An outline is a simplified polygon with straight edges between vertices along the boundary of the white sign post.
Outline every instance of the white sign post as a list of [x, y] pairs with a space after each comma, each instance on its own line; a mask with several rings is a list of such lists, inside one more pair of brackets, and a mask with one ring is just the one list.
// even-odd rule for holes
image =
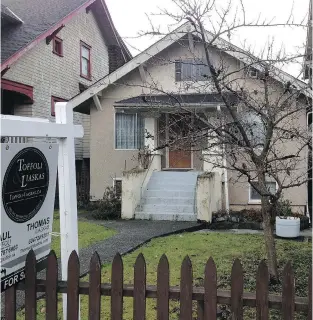
[[[53, 138], [57, 138], [59, 145], [58, 165], [59, 187], [60, 220], [61, 248], [62, 280], [67, 280], [67, 264], [70, 253], [74, 250], [78, 251], [77, 210], [76, 185], [75, 160], [75, 151], [74, 138], [83, 138], [83, 126], [73, 124], [73, 109], [70, 102], [58, 102], [56, 105], [56, 123], [50, 123], [48, 120], [28, 117], [22, 117], [1, 115], [1, 136], [16, 137], [30, 137]], [[63, 314], [65, 320], [66, 318], [66, 296], [63, 294]]]

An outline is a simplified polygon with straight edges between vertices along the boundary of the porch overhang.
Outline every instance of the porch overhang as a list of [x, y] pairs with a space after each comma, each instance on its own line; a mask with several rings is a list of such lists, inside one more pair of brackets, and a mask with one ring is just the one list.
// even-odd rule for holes
[[[160, 113], [160, 112], [164, 113], [183, 112], [187, 110], [207, 111], [215, 109], [224, 105], [224, 102], [220, 94], [213, 93], [205, 94], [161, 95], [142, 95], [133, 97], [115, 102], [114, 105], [115, 109], [130, 113]], [[234, 94], [225, 93], [226, 98], [229, 103], [235, 107], [238, 103], [238, 97]]]

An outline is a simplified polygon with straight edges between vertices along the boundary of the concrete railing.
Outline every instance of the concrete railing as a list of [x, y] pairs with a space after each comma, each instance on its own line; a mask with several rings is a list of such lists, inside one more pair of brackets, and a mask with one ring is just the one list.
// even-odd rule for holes
[[212, 213], [217, 211], [222, 208], [222, 180], [221, 175], [217, 172], [206, 172], [198, 176], [197, 180], [196, 191], [196, 205], [197, 219], [201, 221], [211, 222], [212, 218]]

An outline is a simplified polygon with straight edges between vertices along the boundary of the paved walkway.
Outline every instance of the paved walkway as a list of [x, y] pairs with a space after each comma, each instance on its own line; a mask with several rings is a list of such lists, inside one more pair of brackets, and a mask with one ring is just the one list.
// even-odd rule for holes
[[[93, 253], [97, 251], [100, 257], [102, 264], [112, 262], [115, 255], [118, 252], [123, 255], [134, 250], [143, 244], [154, 238], [164, 236], [175, 233], [179, 233], [185, 231], [193, 231], [198, 230], [203, 226], [196, 222], [160, 221], [137, 220], [103, 221], [89, 220], [82, 218], [79, 220], [83, 220], [99, 224], [112, 229], [115, 229], [117, 232], [114, 236], [105, 240], [95, 243], [90, 246], [79, 251], [80, 263], [80, 272], [82, 276], [88, 272], [90, 259]], [[17, 308], [21, 308], [24, 303], [24, 291], [17, 291]], [[38, 273], [38, 278], [45, 278], [45, 271]], [[61, 275], [60, 266], [60, 260], [59, 263], [59, 275]], [[3, 315], [3, 302], [1, 307]]]

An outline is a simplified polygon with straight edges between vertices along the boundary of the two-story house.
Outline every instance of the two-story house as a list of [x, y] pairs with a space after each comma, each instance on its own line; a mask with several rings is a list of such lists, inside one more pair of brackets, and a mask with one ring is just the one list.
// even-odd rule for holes
[[[47, 118], [54, 122], [55, 113], [54, 106], [57, 101], [67, 101], [79, 94], [98, 80], [130, 60], [131, 56], [116, 30], [104, 0], [29, 0], [25, 1], [13, 0], [3, 0], [1, 4], [1, 114]], [[90, 134], [90, 116], [74, 112], [74, 120], [76, 124], [82, 124], [84, 128], [84, 138], [76, 140], [76, 165], [79, 171], [84, 167], [88, 170], [90, 154], [89, 144]], [[23, 142], [26, 138], [10, 138], [14, 142]], [[3, 142], [9, 138], [2, 137]]]
[[[206, 203], [216, 201], [220, 203], [214, 207], [237, 210], [248, 208], [257, 208], [261, 202], [261, 197], [247, 180], [226, 166], [214, 167], [214, 159], [220, 159], [214, 149], [207, 146], [215, 144], [208, 137], [203, 142], [203, 148], [199, 143], [202, 137], [196, 136], [197, 147], [191, 140], [192, 130], [202, 125], [193, 117], [188, 118], [189, 112], [194, 115], [198, 114], [208, 118], [218, 116], [220, 111], [225, 108], [221, 95], [217, 93], [210, 80], [210, 71], [205, 61], [205, 54], [203, 44], [190, 24], [186, 23], [160, 40], [115, 71], [70, 101], [71, 106], [77, 111], [90, 114], [90, 156], [91, 198], [100, 200], [106, 187], [122, 181], [122, 193], [131, 186], [132, 190], [127, 196], [127, 208], [133, 208], [126, 218], [197, 220], [196, 210], [198, 178], [204, 172], [216, 172], [220, 177], [222, 187], [211, 188], [210, 193], [220, 193], [206, 199]], [[234, 48], [230, 50], [210, 46], [209, 53], [215, 66], [222, 66], [239, 81], [244, 87], [258, 98], [262, 81], [256, 69], [242, 68], [245, 64], [241, 58], [243, 51], [220, 39], [221, 48]], [[282, 71], [274, 70], [271, 92], [271, 99], [275, 99], [284, 92], [284, 84], [289, 82], [301, 88], [305, 88], [307, 84]], [[291, 201], [295, 211], [306, 212], [308, 193], [306, 184], [301, 185], [284, 191], [284, 196]], [[139, 150], [153, 150], [147, 170], [153, 166], [154, 173], [144, 172], [141, 181], [129, 177], [141, 174], [140, 170], [130, 170], [138, 165]], [[306, 131], [306, 114], [305, 110], [297, 113], [296, 126]], [[293, 153], [297, 145], [291, 140], [279, 146], [281, 152]], [[299, 164], [303, 174], [306, 174], [306, 161], [307, 151], [305, 147], [299, 154]], [[228, 92], [228, 99], [239, 113], [243, 110], [236, 96]], [[98, 106], [88, 105], [86, 101], [101, 92]], [[275, 190], [278, 184], [271, 178], [267, 183], [269, 190]], [[183, 148], [184, 142], [190, 147]], [[207, 33], [208, 40], [213, 36]], [[209, 192], [204, 187], [203, 192]], [[127, 186], [123, 184], [127, 179]], [[258, 135], [257, 130], [253, 134]], [[230, 159], [224, 159], [225, 163]]]

